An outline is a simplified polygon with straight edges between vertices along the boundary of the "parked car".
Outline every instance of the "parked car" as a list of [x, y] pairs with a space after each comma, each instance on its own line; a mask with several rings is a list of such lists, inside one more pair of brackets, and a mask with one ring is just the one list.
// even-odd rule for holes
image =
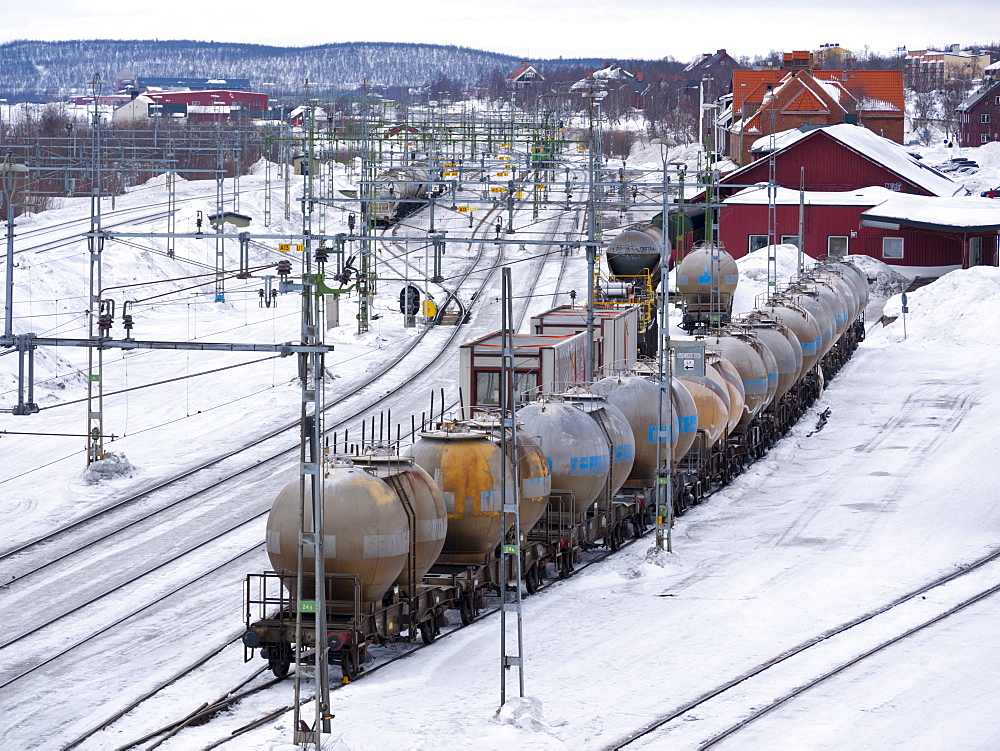
[[1000, 186], [983, 191], [980, 195], [982, 197], [997, 199], [1000, 199]]

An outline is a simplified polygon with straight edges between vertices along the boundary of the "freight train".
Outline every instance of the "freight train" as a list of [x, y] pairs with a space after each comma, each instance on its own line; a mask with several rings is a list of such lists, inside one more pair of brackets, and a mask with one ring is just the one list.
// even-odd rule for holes
[[378, 186], [373, 210], [374, 220], [377, 226], [386, 227], [415, 212], [425, 205], [428, 194], [432, 188], [431, 173], [427, 165], [415, 163], [410, 166], [392, 169], [380, 173], [377, 178]]
[[[324, 463], [326, 646], [348, 680], [365, 668], [370, 647], [417, 639], [432, 643], [453, 609], [467, 625], [485, 605], [485, 593], [517, 585], [514, 565], [501, 570], [500, 545], [518, 551], [524, 590], [534, 594], [545, 576], [569, 577], [588, 548], [617, 548], [668, 512], [653, 496], [659, 468], [670, 467], [673, 513], [679, 514], [731, 480], [790, 429], [862, 341], [869, 283], [861, 271], [846, 261], [823, 262], [794, 279], [752, 312], [733, 320], [731, 313], [736, 264], [723, 250], [714, 247], [692, 250], [677, 268], [677, 288], [684, 301], [683, 324], [694, 336], [676, 346], [679, 367], [666, 390], [648, 363], [631, 361], [617, 373], [610, 363], [599, 380], [537, 395], [533, 380], [515, 377], [532, 399], [517, 410], [516, 442], [502, 440], [503, 423], [492, 404], [464, 406], [454, 418], [442, 414], [420, 429], [407, 457], [390, 448], [366, 445]], [[246, 577], [246, 660], [259, 648], [276, 676], [284, 676], [297, 655], [307, 662], [315, 646], [310, 609], [316, 594], [310, 546], [297, 544], [301, 522], [299, 480], [278, 494], [267, 523], [267, 551], [274, 570]], [[514, 530], [509, 508], [518, 502], [521, 526]], [[306, 627], [296, 636], [296, 610]], [[307, 502], [304, 522], [312, 524]]]

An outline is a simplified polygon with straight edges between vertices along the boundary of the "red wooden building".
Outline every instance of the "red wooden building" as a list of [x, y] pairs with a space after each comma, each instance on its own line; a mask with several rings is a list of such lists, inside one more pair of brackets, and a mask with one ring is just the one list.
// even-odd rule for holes
[[[800, 186], [804, 186], [803, 225], [803, 250], [810, 256], [865, 254], [884, 261], [911, 276], [931, 276], [975, 263], [997, 264], [997, 232], [977, 212], [1000, 216], [994, 201], [956, 197], [966, 192], [961, 185], [907, 153], [904, 148], [864, 128], [844, 123], [823, 128], [789, 131], [759, 140], [754, 147], [763, 157], [720, 180], [719, 238], [728, 252], [737, 258], [767, 245], [769, 234], [769, 199], [767, 187], [771, 167], [768, 151], [774, 159], [776, 222], [774, 228], [776, 241], [797, 244], [799, 230]], [[863, 215], [900, 199], [917, 198], [926, 201], [918, 206], [928, 222], [865, 222]], [[974, 222], [964, 217], [966, 209], [978, 214]], [[972, 200], [971, 209], [963, 203]]]
[[[796, 190], [777, 188], [774, 197], [776, 242], [798, 244], [801, 199], [803, 223], [803, 250], [813, 258], [859, 254], [871, 256], [895, 267], [906, 276], [938, 276], [951, 270], [976, 265], [997, 265], [997, 238], [1000, 227], [1000, 209], [990, 199], [904, 195], [878, 186], [853, 191], [831, 192], [808, 191], [803, 194]], [[728, 252], [737, 258], [766, 246], [768, 241], [769, 201], [767, 186], [744, 190], [725, 201], [720, 211], [719, 228], [720, 240]]]
[[156, 109], [165, 116], [173, 115], [184, 116], [190, 120], [213, 121], [246, 118], [260, 118], [265, 116], [268, 110], [268, 95], [263, 93], [221, 89], [213, 90], [165, 91], [161, 92], [149, 91], [143, 95], [152, 100], [152, 105], [161, 105]]

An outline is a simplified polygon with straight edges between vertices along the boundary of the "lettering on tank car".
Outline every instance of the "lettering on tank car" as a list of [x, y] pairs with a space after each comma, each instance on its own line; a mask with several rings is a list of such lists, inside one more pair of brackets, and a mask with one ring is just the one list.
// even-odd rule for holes
[[731, 284], [736, 284], [738, 280], [738, 275], [723, 275], [723, 282]]
[[434, 519], [417, 521], [416, 528], [416, 542], [432, 542], [442, 539], [446, 536], [447, 524], [447, 519], [444, 517]]
[[678, 418], [678, 422], [680, 433], [694, 433], [697, 429], [697, 415]]
[[570, 475], [594, 475], [601, 474], [607, 471], [608, 467], [608, 457], [603, 455], [597, 456], [575, 457], [570, 457]]
[[615, 462], [618, 463], [625, 462], [633, 458], [634, 454], [633, 446], [625, 444], [627, 445], [619, 445], [615, 446]]
[[668, 426], [660, 426], [658, 429], [656, 425], [647, 427], [647, 442], [653, 444], [658, 442], [663, 443], [670, 440], [670, 431]]
[[365, 559], [391, 557], [407, 554], [409, 547], [409, 531], [382, 535], [366, 535], [363, 539], [363, 556]]
[[[335, 558], [337, 554], [336, 551], [336, 535], [324, 535], [323, 540], [325, 558]], [[315, 546], [310, 543], [304, 543], [303, 548], [304, 556], [310, 558], [315, 559]]]

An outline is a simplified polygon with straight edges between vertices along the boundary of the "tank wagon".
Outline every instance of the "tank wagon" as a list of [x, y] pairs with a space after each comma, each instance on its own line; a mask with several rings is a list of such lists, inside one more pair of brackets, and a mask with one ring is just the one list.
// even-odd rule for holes
[[[680, 514], [732, 479], [761, 456], [794, 425], [863, 339], [867, 281], [857, 268], [841, 260], [818, 264], [755, 310], [734, 320], [717, 316], [719, 294], [736, 264], [721, 249], [703, 249], [700, 262], [715, 279], [679, 278], [679, 293], [698, 316], [694, 344], [704, 348], [704, 374], [677, 375], [670, 384], [668, 403], [655, 378], [641, 363], [602, 378], [591, 385], [539, 396], [518, 407], [517, 449], [503, 453], [500, 422], [491, 402], [463, 407], [463, 420], [442, 420], [420, 431], [408, 457], [365, 454], [337, 458], [324, 467], [327, 619], [327, 646], [348, 678], [364, 669], [370, 646], [417, 639], [431, 643], [453, 609], [467, 625], [485, 605], [484, 594], [515, 583], [516, 569], [501, 570], [500, 545], [518, 545], [524, 589], [533, 594], [546, 576], [569, 577], [585, 551], [598, 547], [618, 549], [628, 537], [639, 537], [663, 509], [655, 505], [658, 468], [670, 466], [673, 513]], [[297, 561], [298, 480], [278, 494], [267, 524], [267, 549], [274, 571], [248, 575], [245, 644], [248, 659], [259, 648], [276, 675], [285, 675], [296, 654], [308, 656], [314, 648], [312, 628], [295, 641], [296, 607], [303, 610], [303, 624], [313, 625], [307, 607], [316, 591], [313, 579]], [[517, 486], [520, 528], [505, 522], [503, 508]]]
[[426, 165], [415, 164], [410, 166], [386, 170], [376, 177], [377, 186], [373, 212], [376, 225], [385, 227], [419, 210], [425, 203], [431, 188], [430, 172]]

